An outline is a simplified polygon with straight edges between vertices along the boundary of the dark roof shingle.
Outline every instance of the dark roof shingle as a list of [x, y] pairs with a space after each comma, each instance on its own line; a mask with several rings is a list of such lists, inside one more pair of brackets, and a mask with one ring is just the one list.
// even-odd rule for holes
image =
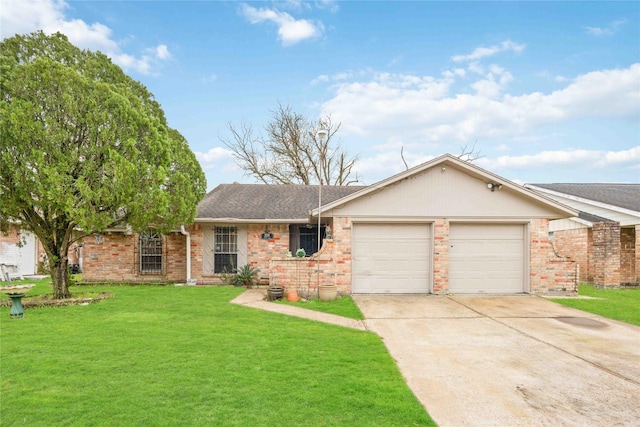
[[556, 183], [552, 184], [529, 184], [531, 185], [549, 190], [574, 196], [631, 210], [640, 212], [640, 184], [617, 184], [595, 183]]
[[[198, 205], [197, 218], [219, 218], [256, 219], [260, 220], [269, 219], [306, 219], [310, 210], [318, 207], [318, 186], [249, 184], [235, 184], [221, 184], [208, 193]], [[362, 186], [322, 186], [322, 204], [329, 203], [353, 193], [365, 187]]]

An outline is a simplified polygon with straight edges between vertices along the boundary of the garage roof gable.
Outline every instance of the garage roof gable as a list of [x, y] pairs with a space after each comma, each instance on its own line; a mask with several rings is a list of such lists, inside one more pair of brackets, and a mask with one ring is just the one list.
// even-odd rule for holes
[[[445, 154], [432, 160], [393, 176], [329, 203], [323, 205], [319, 211], [326, 215], [337, 209], [360, 200], [364, 201], [368, 197], [384, 190], [389, 190], [402, 182], [406, 182], [428, 173], [432, 175], [435, 170], [440, 170], [444, 175], [448, 171], [453, 172], [445, 176], [452, 178], [465, 176], [466, 182], [473, 181], [478, 181], [475, 185], [482, 183], [483, 191], [493, 191], [501, 190], [500, 194], [508, 192], [511, 196], [515, 196], [528, 201], [529, 205], [534, 204], [540, 208], [535, 211], [536, 216], [543, 211], [551, 213], [553, 218], [564, 218], [578, 215], [578, 211], [519, 185], [479, 167], [449, 154]], [[441, 182], [441, 187], [452, 187], [438, 189], [444, 199], [455, 197], [447, 190], [459, 191], [454, 182], [444, 178], [434, 183]], [[485, 193], [475, 192], [469, 194], [471, 203], [473, 198], [482, 200], [486, 204]], [[403, 203], [414, 201], [412, 195], [407, 195], [402, 199]], [[317, 207], [311, 212], [311, 216], [317, 216], [319, 212]], [[507, 200], [506, 196], [502, 194], [500, 199]]]

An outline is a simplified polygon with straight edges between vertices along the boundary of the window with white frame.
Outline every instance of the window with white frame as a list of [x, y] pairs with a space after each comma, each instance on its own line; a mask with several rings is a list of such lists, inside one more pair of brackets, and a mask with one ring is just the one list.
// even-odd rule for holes
[[237, 250], [238, 232], [237, 227], [225, 226], [216, 226], [214, 230], [214, 273], [231, 272], [238, 267], [237, 262]]
[[140, 273], [162, 273], [163, 242], [162, 236], [155, 230], [150, 229], [142, 232], [139, 237]]

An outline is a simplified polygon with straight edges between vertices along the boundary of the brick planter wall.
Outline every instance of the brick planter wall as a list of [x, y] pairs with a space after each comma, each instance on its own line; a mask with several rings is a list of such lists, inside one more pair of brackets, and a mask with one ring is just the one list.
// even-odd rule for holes
[[534, 219], [530, 225], [530, 292], [536, 294], [542, 294], [552, 291], [577, 291], [576, 268], [576, 262], [565, 257], [558, 255], [551, 244], [548, 237], [548, 219]]
[[591, 234], [591, 228], [584, 228], [558, 231], [554, 232], [553, 240], [552, 244], [558, 255], [567, 257], [575, 261], [579, 267], [579, 276], [578, 280], [582, 282], [588, 282], [593, 275], [593, 272], [589, 273], [591, 268], [589, 258]]
[[269, 263], [269, 284], [277, 284], [283, 286], [287, 289], [295, 289], [302, 295], [314, 296], [317, 291], [318, 285], [327, 284], [336, 284], [335, 275], [336, 265], [332, 259], [334, 241], [325, 239], [323, 242], [323, 246], [319, 252], [310, 257], [286, 257], [272, 258]]

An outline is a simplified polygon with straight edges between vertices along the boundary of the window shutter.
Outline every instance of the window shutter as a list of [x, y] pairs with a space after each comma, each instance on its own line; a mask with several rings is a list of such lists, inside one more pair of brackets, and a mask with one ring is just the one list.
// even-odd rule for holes
[[214, 230], [212, 226], [208, 227], [203, 227], [203, 275], [210, 275], [214, 274]]
[[238, 226], [237, 230], [238, 234], [237, 251], [237, 259], [238, 267], [243, 266], [248, 263], [248, 242], [247, 225]]

